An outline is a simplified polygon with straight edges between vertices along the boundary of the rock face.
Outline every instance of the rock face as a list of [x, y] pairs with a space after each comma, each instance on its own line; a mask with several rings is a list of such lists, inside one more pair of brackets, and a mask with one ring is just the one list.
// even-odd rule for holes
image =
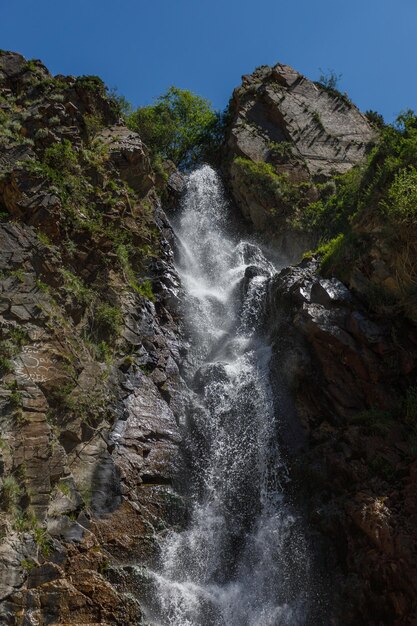
[[310, 522], [334, 545], [334, 554], [328, 554], [324, 568], [332, 572], [333, 597], [330, 612], [336, 624], [412, 624], [417, 614], [416, 526], [415, 455], [412, 422], [407, 407], [400, 401], [416, 373], [417, 336], [414, 327], [404, 320], [384, 321], [373, 319], [367, 310], [341, 282], [320, 278], [315, 261], [283, 270], [270, 281], [265, 327], [270, 334], [273, 347], [272, 379], [285, 382], [294, 403], [281, 434], [290, 454], [295, 490], [310, 510]]
[[[261, 66], [253, 74], [244, 76], [241, 86], [235, 90], [229, 106], [230, 118], [227, 134], [223, 168], [234, 200], [245, 217], [250, 220], [256, 229], [263, 232], [281, 248], [291, 260], [295, 260], [312, 243], [305, 233], [297, 232], [291, 224], [296, 214], [294, 205], [300, 201], [313, 201], [319, 197], [314, 183], [323, 181], [336, 174], [341, 174], [361, 162], [375, 138], [375, 134], [364, 115], [343, 95], [312, 82], [288, 66], [279, 64], [273, 67]], [[258, 184], [247, 175], [241, 159], [254, 164], [269, 164], [269, 169], [252, 168], [253, 174], [260, 176]], [[286, 199], [279, 179], [292, 185], [292, 194]], [[265, 192], [268, 186], [267, 173], [269, 173], [270, 186], [275, 184], [278, 192], [272, 195]]]
[[177, 310], [179, 282], [172, 264], [171, 232], [155, 191], [155, 180], [146, 149], [138, 136], [120, 124], [117, 107], [96, 77], [52, 77], [40, 62], [28, 62], [16, 53], [0, 53], [0, 275], [0, 529], [0, 620], [2, 624], [138, 624], [141, 613], [139, 604], [129, 593], [137, 582], [128, 564], [153, 557], [155, 530], [173, 515], [171, 480], [176, 463], [183, 383], [178, 370], [184, 353]]
[[[184, 186], [184, 178], [169, 161], [155, 174], [142, 139], [123, 125], [116, 104], [97, 77], [53, 77], [39, 61], [26, 61], [20, 54], [0, 52], [0, 622], [5, 625], [94, 624], [134, 625], [141, 622], [140, 589], [143, 583], [134, 565], [153, 560], [156, 532], [182, 520], [181, 503], [171, 484], [179, 462], [180, 423], [192, 395], [181, 377], [187, 352], [179, 315], [181, 290], [173, 262], [173, 234], [161, 207], [158, 192], [175, 211]], [[311, 524], [333, 547], [322, 568], [331, 572], [333, 596], [328, 617], [339, 625], [404, 626], [417, 623], [417, 523], [416, 398], [417, 334], [412, 319], [374, 316], [360, 299], [370, 282], [394, 289], [391, 254], [373, 221], [365, 219], [353, 227], [372, 236], [367, 258], [347, 269], [349, 289], [337, 279], [320, 276], [316, 260], [284, 269], [270, 281], [265, 304], [264, 332], [269, 335], [273, 351], [271, 377], [284, 414], [280, 436], [288, 453], [295, 495], [308, 509]], [[375, 137], [366, 119], [345, 97], [312, 83], [287, 66], [259, 67], [234, 93], [223, 164], [224, 173], [235, 202], [254, 228], [292, 260], [314, 244], [313, 236], [297, 228], [297, 211], [320, 197], [319, 183], [360, 163]], [[193, 381], [196, 391], [225, 372], [202, 366]], [[244, 291], [259, 272], [251, 244], [247, 244], [248, 267], [241, 287]]]

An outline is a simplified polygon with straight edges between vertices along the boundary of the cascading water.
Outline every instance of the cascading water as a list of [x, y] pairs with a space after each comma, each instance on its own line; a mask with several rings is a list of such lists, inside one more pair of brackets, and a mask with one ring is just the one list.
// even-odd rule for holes
[[178, 268], [186, 296], [185, 319], [191, 337], [190, 364], [195, 401], [184, 426], [184, 445], [191, 461], [190, 475], [187, 479], [187, 495], [190, 501], [190, 518], [186, 530], [171, 533], [162, 540], [160, 569], [151, 573], [152, 588], [146, 611], [149, 623], [162, 626], [295, 626], [308, 623], [309, 554], [299, 520], [285, 498], [286, 471], [277, 443], [277, 427], [269, 377], [270, 348], [257, 332], [266, 280], [275, 270], [256, 245], [243, 241], [237, 242], [228, 234], [227, 211], [218, 177], [210, 167], [205, 166], [190, 175], [181, 214], [174, 228], [180, 244]]

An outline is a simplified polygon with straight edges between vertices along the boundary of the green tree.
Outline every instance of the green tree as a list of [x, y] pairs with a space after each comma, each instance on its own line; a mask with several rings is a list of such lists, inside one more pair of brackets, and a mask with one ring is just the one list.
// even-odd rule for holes
[[222, 116], [214, 111], [208, 101], [188, 90], [184, 90], [171, 86], [166, 93], [157, 98], [155, 104], [139, 108], [128, 117], [127, 123], [130, 128], [138, 132], [154, 157], [159, 156], [172, 160], [178, 167], [187, 168], [204, 159], [205, 155], [213, 150], [213, 144], [217, 144], [221, 141], [222, 131]]

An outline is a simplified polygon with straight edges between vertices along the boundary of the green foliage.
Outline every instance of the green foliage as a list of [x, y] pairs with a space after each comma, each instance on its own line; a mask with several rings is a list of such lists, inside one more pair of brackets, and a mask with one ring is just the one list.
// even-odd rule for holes
[[[322, 254], [322, 270], [336, 273], [339, 277], [346, 276], [349, 270], [349, 264], [356, 262], [361, 256], [366, 257], [366, 246], [370, 240], [370, 235], [353, 234], [352, 226], [365, 216], [368, 223], [373, 220], [383, 228], [387, 244], [398, 250], [405, 247], [407, 240], [417, 225], [417, 118], [410, 110], [400, 116], [394, 126], [383, 126], [377, 145], [372, 149], [364, 165], [352, 169], [345, 174], [334, 178], [335, 192], [328, 195], [322, 185], [318, 185], [320, 199], [304, 208], [298, 217], [299, 226], [314, 233], [322, 243], [317, 252]], [[379, 301], [382, 306], [391, 306], [389, 294], [370, 290], [369, 297], [370, 303]], [[395, 271], [402, 272], [401, 268], [397, 267]], [[411, 294], [404, 294], [404, 300]], [[372, 232], [372, 227], [364, 232]]]
[[36, 72], [34, 73], [39, 72], [40, 69], [38, 64], [39, 62], [33, 59], [32, 60], [28, 60], [25, 65], [25, 71]]
[[257, 197], [272, 215], [276, 214], [277, 210], [284, 211], [288, 214], [293, 216], [293, 221], [297, 209], [302, 207], [307, 203], [306, 198], [311, 186], [309, 183], [291, 183], [286, 174], [277, 174], [274, 169], [273, 165], [262, 161], [256, 162], [240, 157], [234, 159], [234, 165], [237, 170], [238, 176], [242, 183], [247, 186], [255, 193]]
[[151, 301], [155, 301], [155, 297], [153, 292], [152, 285], [151, 281], [148, 279], [146, 279], [139, 284], [136, 289], [138, 293], [146, 298]]
[[16, 379], [12, 382], [5, 386], [11, 392], [9, 397], [9, 401], [12, 406], [16, 408], [21, 407], [22, 405], [22, 401], [23, 399], [22, 394], [18, 388], [18, 385]]
[[244, 182], [254, 190], [264, 204], [269, 205], [269, 209], [271, 213], [275, 213], [276, 207], [289, 200], [290, 191], [290, 187], [286, 176], [276, 174], [272, 165], [263, 161], [255, 162], [238, 156], [234, 161], [234, 165], [238, 168], [239, 174], [244, 180]]
[[381, 201], [381, 206], [385, 211], [388, 218], [395, 223], [402, 223], [407, 224], [416, 222], [417, 214], [417, 171], [412, 165], [406, 169], [402, 169], [395, 174], [394, 180], [390, 186], [387, 193], [387, 200]]
[[91, 91], [92, 93], [101, 97], [107, 99], [113, 112], [120, 117], [124, 117], [131, 113], [131, 106], [124, 96], [118, 94], [116, 88], [108, 88], [99, 76], [92, 75], [85, 75], [77, 78], [74, 86]]
[[329, 69], [325, 73], [320, 67], [320, 73], [319, 80], [315, 84], [323, 89], [329, 93], [330, 95], [343, 101], [343, 102], [348, 108], [352, 107], [352, 103], [346, 93], [343, 93], [338, 89], [339, 83], [342, 77], [342, 74], [337, 74], [333, 69]]
[[320, 72], [319, 81], [320, 85], [330, 90], [334, 90], [338, 88], [338, 85], [342, 77], [342, 74], [337, 75], [334, 69], [330, 69], [326, 72], [319, 68]]
[[32, 526], [32, 534], [35, 542], [42, 555], [45, 557], [49, 556], [52, 550], [53, 545], [51, 539], [47, 533], [47, 531], [36, 523]]
[[35, 567], [36, 567], [36, 563], [34, 560], [24, 559], [21, 562], [21, 564], [22, 568], [29, 572]]
[[47, 168], [49, 168], [50, 176], [53, 178], [63, 178], [68, 174], [75, 174], [78, 170], [78, 162], [77, 155], [73, 149], [71, 142], [67, 139], [65, 139], [60, 143], [56, 143], [45, 150], [44, 157], [44, 163]]
[[377, 144], [370, 154], [364, 171], [361, 183], [361, 193], [359, 208], [363, 208], [374, 204], [379, 205], [380, 201], [385, 199], [388, 190], [399, 172], [410, 167], [417, 167], [417, 118], [412, 111], [407, 111], [398, 117], [395, 125], [388, 125], [383, 128]]
[[85, 75], [77, 77], [75, 84], [76, 87], [80, 87], [91, 91], [94, 93], [104, 96], [106, 95], [106, 87], [104, 83], [101, 78], [95, 75]]
[[9, 329], [0, 342], [0, 374], [7, 374], [13, 371], [14, 367], [11, 359], [19, 353], [21, 348], [28, 340], [26, 332], [18, 326]]
[[298, 225], [300, 229], [307, 230], [313, 233], [323, 241], [327, 241], [340, 233], [348, 230], [352, 216], [356, 213], [359, 197], [359, 193], [362, 177], [362, 168], [356, 167], [341, 175], [334, 177], [333, 186], [326, 183], [317, 186], [321, 199], [306, 206], [298, 217]]
[[149, 278], [139, 283], [132, 266], [131, 258], [131, 248], [122, 243], [117, 246], [117, 254], [121, 267], [130, 286], [138, 293], [151, 301], [155, 300], [152, 288], [152, 284]]
[[292, 143], [287, 141], [282, 141], [280, 142], [271, 142], [268, 147], [269, 147], [269, 158], [273, 161], [277, 161], [286, 160], [292, 156]]
[[14, 370], [13, 365], [9, 358], [1, 354], [0, 355], [0, 374], [4, 375]]
[[132, 113], [132, 107], [129, 101], [122, 95], [118, 94], [117, 89], [115, 88], [111, 88], [107, 90], [107, 95], [111, 102], [114, 111], [118, 114], [125, 119]]
[[384, 128], [385, 124], [383, 116], [379, 113], [375, 111], [371, 110], [366, 110], [365, 115], [372, 126], [376, 127], [375, 128], [380, 130], [380, 129]]
[[71, 495], [71, 489], [68, 484], [68, 483], [61, 480], [57, 485], [57, 490], [61, 492], [64, 495], [68, 497], [72, 496]]
[[363, 426], [369, 434], [374, 434], [384, 436], [391, 430], [394, 424], [393, 416], [389, 412], [376, 408], [372, 408], [361, 412], [360, 412], [351, 418], [352, 423]]
[[320, 116], [318, 112], [317, 111], [313, 111], [312, 114], [312, 118], [315, 124], [322, 130], [324, 130], [324, 127]]
[[40, 230], [37, 234], [40, 242], [41, 243], [48, 248], [52, 248], [52, 244], [47, 234], [41, 231]]
[[14, 476], [11, 475], [4, 477], [1, 490], [1, 497], [2, 505], [5, 511], [11, 513], [15, 512], [18, 504], [23, 493], [22, 489]]
[[63, 286], [62, 288], [68, 300], [85, 307], [91, 304], [95, 298], [95, 293], [85, 285], [81, 279], [70, 271], [65, 269], [61, 269], [60, 272], [63, 279]]
[[355, 233], [349, 232], [345, 234], [341, 233], [326, 243], [321, 245], [316, 252], [321, 255], [320, 266], [321, 270], [325, 273], [331, 272], [339, 276], [342, 280], [346, 278], [346, 275], [352, 265], [358, 261], [362, 255], [366, 253], [367, 247], [367, 243], [365, 239]]
[[103, 339], [113, 341], [117, 338], [122, 324], [122, 314], [120, 308], [101, 301], [95, 304], [92, 317], [91, 334], [94, 339], [98, 340]]
[[187, 90], [171, 87], [167, 92], [159, 97], [154, 104], [139, 108], [128, 117], [127, 123], [130, 128], [137, 131], [154, 156], [159, 154], [164, 158], [172, 160], [177, 166], [187, 168], [201, 161], [212, 145], [218, 143], [222, 134], [222, 122], [221, 115], [213, 111], [209, 102], [205, 99]]
[[101, 116], [97, 114], [85, 114], [83, 118], [88, 137], [90, 141], [93, 139], [104, 126], [103, 120]]

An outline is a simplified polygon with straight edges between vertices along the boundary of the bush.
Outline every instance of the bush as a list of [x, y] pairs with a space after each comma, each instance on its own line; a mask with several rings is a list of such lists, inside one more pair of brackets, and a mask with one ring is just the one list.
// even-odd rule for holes
[[347, 278], [352, 265], [358, 261], [367, 251], [367, 242], [366, 238], [351, 232], [346, 233], [341, 233], [329, 241], [318, 248], [317, 253], [322, 255], [320, 263], [320, 267], [323, 272], [327, 274], [332, 273], [338, 275], [342, 280]]
[[16, 479], [12, 476], [8, 476], [3, 479], [2, 490], [2, 500], [4, 509], [8, 512], [13, 511], [16, 507], [22, 494], [22, 491]]
[[382, 115], [381, 114], [377, 112], [372, 110], [369, 110], [365, 112], [365, 116], [366, 116], [371, 125], [378, 129], [382, 129], [385, 125], [384, 119]]
[[356, 213], [358, 204], [360, 187], [362, 178], [362, 170], [358, 167], [349, 170], [346, 174], [335, 177], [332, 186], [327, 183], [317, 186], [321, 197], [318, 201], [311, 203], [303, 209], [299, 217], [299, 223], [300, 227], [313, 233], [323, 241], [327, 241], [341, 233], [348, 231], [352, 216]]
[[411, 166], [409, 168], [400, 170], [395, 176], [394, 181], [389, 188], [388, 193], [388, 199], [380, 203], [390, 220], [396, 222], [415, 222], [417, 215], [417, 170]]
[[103, 338], [107, 340], [114, 341], [117, 337], [119, 333], [122, 321], [122, 315], [120, 309], [105, 302], [98, 302], [94, 309], [94, 314], [92, 322], [93, 328], [93, 337], [97, 340]]
[[342, 77], [342, 73], [338, 75], [333, 69], [329, 69], [326, 73], [320, 67], [320, 73], [319, 80], [314, 83], [326, 91], [331, 95], [336, 98], [341, 99], [348, 108], [352, 107], [352, 103], [346, 93], [342, 93], [338, 88], [339, 83]]
[[329, 69], [326, 73], [320, 68], [321, 73], [319, 77], [318, 83], [322, 86], [329, 90], [333, 90], [337, 89], [340, 80], [341, 80], [342, 76], [341, 74], [337, 75], [334, 69]]
[[179, 167], [188, 168], [204, 159], [205, 154], [211, 151], [214, 144], [219, 143], [222, 133], [222, 116], [212, 110], [210, 103], [205, 99], [189, 91], [172, 87], [157, 99], [155, 104], [139, 108], [128, 117], [127, 124], [131, 129], [137, 131], [154, 156], [158, 155], [171, 160]]
[[101, 78], [95, 75], [85, 75], [77, 77], [75, 85], [76, 87], [80, 87], [91, 91], [94, 93], [100, 94], [104, 96], [106, 93], [106, 87], [104, 83]]
[[299, 227], [297, 214], [303, 211], [305, 206], [308, 202], [309, 193], [313, 187], [311, 183], [292, 183], [286, 174], [276, 174], [274, 167], [269, 163], [261, 162], [255, 162], [238, 156], [234, 161], [234, 165], [241, 183], [248, 186], [251, 193], [254, 193], [268, 211], [273, 215], [277, 214], [277, 210], [284, 212], [287, 217], [292, 219], [292, 225], [297, 228]]
[[53, 171], [54, 176], [64, 176], [68, 173], [76, 173], [78, 165], [77, 155], [73, 149], [71, 142], [67, 139], [63, 139], [62, 143], [56, 143], [45, 150], [44, 157], [44, 164]]
[[256, 162], [240, 157], [234, 159], [234, 163], [238, 170], [240, 176], [244, 179], [244, 183], [250, 186], [256, 193], [264, 204], [269, 205], [269, 210], [274, 213], [276, 207], [290, 200], [290, 185], [286, 176], [276, 174], [274, 168], [271, 164], [262, 161]]

